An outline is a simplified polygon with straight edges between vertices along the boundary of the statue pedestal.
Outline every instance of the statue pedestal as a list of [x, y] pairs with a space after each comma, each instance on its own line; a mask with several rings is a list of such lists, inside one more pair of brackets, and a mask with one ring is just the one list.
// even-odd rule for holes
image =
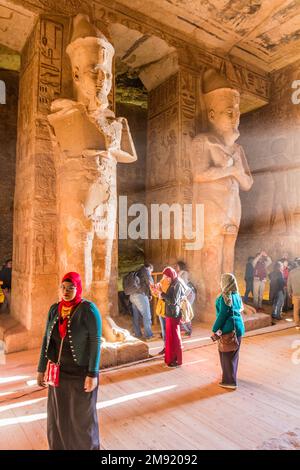
[[259, 312], [254, 313], [250, 312], [252, 313], [243, 314], [243, 318], [246, 332], [263, 328], [267, 327], [272, 325], [272, 320], [271, 315], [270, 315], [263, 313], [257, 313]]
[[110, 342], [103, 342], [101, 349], [101, 360], [100, 365], [101, 369], [141, 360], [149, 358], [149, 349], [147, 344], [131, 336], [129, 336], [125, 341], [112, 343]]

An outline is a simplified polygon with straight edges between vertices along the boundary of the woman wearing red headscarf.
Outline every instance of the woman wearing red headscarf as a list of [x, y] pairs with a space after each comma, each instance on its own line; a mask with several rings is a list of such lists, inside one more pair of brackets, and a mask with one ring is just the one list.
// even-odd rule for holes
[[165, 363], [170, 367], [179, 367], [182, 363], [182, 346], [180, 330], [180, 322], [181, 316], [180, 307], [180, 303], [185, 294], [184, 289], [178, 278], [176, 271], [170, 267], [166, 267], [163, 272], [163, 279], [166, 278], [170, 280], [170, 285], [166, 293], [160, 291], [160, 296], [165, 302], [166, 306], [165, 310], [166, 324], [165, 355]]
[[80, 275], [74, 272], [69, 272], [63, 277], [61, 285], [61, 301], [51, 306], [42, 345], [37, 378], [38, 385], [44, 387], [48, 386], [47, 423], [47, 433], [50, 450], [100, 450], [98, 420], [96, 408], [100, 357], [100, 346], [102, 330], [101, 317], [96, 305], [82, 298], [82, 287]]

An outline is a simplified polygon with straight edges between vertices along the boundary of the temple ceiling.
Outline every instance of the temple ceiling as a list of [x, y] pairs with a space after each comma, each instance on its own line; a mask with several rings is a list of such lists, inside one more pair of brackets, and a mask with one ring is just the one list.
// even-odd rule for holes
[[[120, 0], [112, 2], [107, 0], [0, 0], [0, 44], [16, 51], [21, 50], [38, 14], [43, 11], [68, 16], [75, 14], [80, 10], [88, 12], [92, 15], [103, 6], [118, 11], [123, 10], [126, 17], [138, 21], [162, 25], [190, 39], [191, 43], [218, 55], [235, 57], [255, 66], [267, 72], [279, 69], [300, 58], [300, 0], [294, 0], [143, 0]], [[160, 50], [160, 45], [156, 44], [151, 50]], [[147, 40], [144, 46], [149, 51]]]
[[264, 105], [269, 99], [268, 85], [270, 72], [281, 68], [300, 59], [300, 0], [120, 0], [112, 2], [108, 0], [0, 0], [0, 67], [18, 70], [20, 62], [20, 53], [39, 14], [71, 16], [82, 10], [107, 25], [111, 39], [115, 47], [116, 75], [120, 77], [120, 101], [127, 100], [125, 87], [129, 85], [124, 77], [130, 78], [139, 77], [143, 85], [137, 88], [137, 101], [145, 105], [145, 88], [149, 91], [178, 70], [178, 63], [197, 69], [203, 66], [212, 66], [224, 73], [242, 92], [245, 113]]
[[139, 0], [119, 0], [119, 3], [156, 20], [166, 24], [187, 35], [196, 43], [217, 53], [223, 53], [240, 58], [267, 71], [272, 71], [280, 68], [300, 58], [300, 0], [153, 0], [149, 1]]

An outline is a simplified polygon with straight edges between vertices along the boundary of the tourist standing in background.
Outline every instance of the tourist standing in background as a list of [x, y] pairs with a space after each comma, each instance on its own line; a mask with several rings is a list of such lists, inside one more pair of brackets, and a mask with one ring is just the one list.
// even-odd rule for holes
[[253, 261], [254, 274], [253, 289], [253, 303], [254, 307], [258, 309], [258, 311], [263, 311], [262, 306], [263, 299], [266, 281], [268, 275], [267, 268], [271, 265], [272, 261], [265, 251], [261, 251], [261, 252], [257, 254]]
[[[179, 279], [183, 282], [183, 286], [186, 290], [186, 295], [187, 299], [191, 306], [192, 307], [196, 297], [196, 290], [194, 286], [190, 280], [190, 275], [186, 265], [187, 264], [182, 261], [178, 261], [175, 265], [175, 270], [177, 274]], [[182, 327], [185, 332], [186, 336], [191, 336], [192, 332], [192, 322], [188, 322], [186, 323], [182, 323]]]
[[278, 320], [282, 319], [282, 309], [284, 304], [285, 294], [285, 281], [283, 273], [283, 263], [277, 262], [274, 267], [274, 270], [269, 274], [270, 282], [270, 294], [269, 298], [273, 305], [272, 318]]
[[295, 325], [297, 330], [300, 330], [300, 314], [299, 316], [300, 300], [297, 298], [300, 297], [300, 258], [298, 258], [294, 261], [297, 263], [297, 267], [295, 269], [291, 270], [289, 274], [287, 287], [289, 296], [292, 300], [294, 307], [294, 319]]
[[249, 256], [247, 262], [245, 272], [244, 281], [245, 279], [246, 286], [244, 298], [244, 302], [248, 304], [249, 298], [249, 294], [251, 293], [253, 298], [253, 291], [254, 271], [253, 262], [254, 258], [253, 256]]
[[10, 312], [11, 298], [11, 291], [12, 269], [12, 260], [8, 259], [3, 266], [0, 272], [0, 281], [2, 281], [2, 283], [1, 288], [5, 298], [3, 305], [1, 306], [1, 310]]

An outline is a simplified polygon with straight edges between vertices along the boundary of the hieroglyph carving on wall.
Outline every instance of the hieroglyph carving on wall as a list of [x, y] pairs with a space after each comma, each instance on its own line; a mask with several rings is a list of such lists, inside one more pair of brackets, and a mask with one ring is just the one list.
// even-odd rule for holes
[[150, 187], [162, 185], [176, 180], [177, 174], [179, 139], [179, 95], [178, 90], [179, 80], [178, 73], [149, 93], [149, 107], [147, 164], [147, 185]]

